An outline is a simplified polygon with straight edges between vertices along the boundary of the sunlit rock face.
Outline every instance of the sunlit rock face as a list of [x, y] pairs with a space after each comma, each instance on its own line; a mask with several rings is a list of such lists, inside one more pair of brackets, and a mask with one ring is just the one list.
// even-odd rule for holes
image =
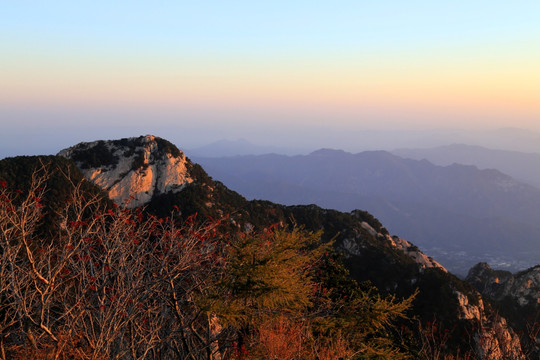
[[[367, 231], [370, 235], [375, 237], [384, 243], [386, 243], [393, 247], [402, 251], [422, 268], [437, 268], [445, 272], [448, 272], [441, 264], [426, 255], [411, 243], [397, 236], [392, 236], [378, 232], [365, 221], [361, 223], [362, 228]], [[343, 244], [343, 247], [345, 251], [354, 255], [359, 255], [361, 251], [358, 244], [352, 239], [346, 239]]]
[[81, 143], [61, 151], [58, 155], [74, 160], [84, 174], [86, 178], [107, 191], [111, 199], [118, 204], [131, 208], [143, 205], [151, 200], [153, 196], [169, 192], [179, 192], [193, 180], [188, 171], [188, 160], [183, 153], [170, 143], [154, 136], [148, 135], [135, 138], [107, 141], [98, 141], [87, 143]]
[[506, 319], [497, 314], [487, 310], [481, 295], [476, 291], [472, 291], [467, 295], [457, 290], [453, 290], [458, 300], [459, 318], [463, 320], [468, 320], [477, 325], [473, 338], [476, 353], [480, 359], [498, 360], [509, 359], [525, 359], [522, 349], [522, 345], [518, 335], [507, 323]]
[[[458, 319], [473, 324], [472, 331], [472, 341], [471, 346], [480, 359], [498, 360], [509, 359], [525, 359], [519, 337], [503, 317], [497, 315], [485, 307], [481, 294], [473, 289], [469, 289], [465, 292], [458, 290], [450, 282], [456, 302]], [[401, 238], [377, 231], [371, 225], [364, 221], [360, 225], [369, 235], [380, 241], [383, 246], [389, 246], [401, 251], [416, 263], [421, 273], [431, 268], [447, 273], [446, 269], [436, 261], [426, 255], [411, 243]], [[366, 245], [362, 240], [362, 233], [358, 232], [358, 236], [345, 239], [339, 247], [346, 256], [361, 256], [366, 249]], [[416, 283], [417, 279], [411, 279], [411, 283]]]
[[520, 306], [532, 305], [540, 303], [540, 265], [520, 272], [515, 274], [505, 271], [501, 271], [493, 270], [487, 263], [479, 263], [470, 270], [466, 280], [472, 284], [484, 294], [496, 300], [501, 300], [507, 297], [514, 299]]
[[476, 353], [480, 359], [499, 360], [509, 359], [518, 360], [524, 360], [526, 357], [522, 350], [520, 341], [517, 335], [507, 324], [506, 320], [500, 316], [495, 318], [481, 323], [482, 327], [480, 331], [474, 336], [476, 343]]
[[421, 251], [415, 246], [409, 242], [399, 237], [395, 236], [385, 235], [386, 239], [395, 247], [399, 249], [412, 259], [423, 268], [437, 268], [445, 272], [448, 272], [443, 266], [433, 259], [425, 254]]

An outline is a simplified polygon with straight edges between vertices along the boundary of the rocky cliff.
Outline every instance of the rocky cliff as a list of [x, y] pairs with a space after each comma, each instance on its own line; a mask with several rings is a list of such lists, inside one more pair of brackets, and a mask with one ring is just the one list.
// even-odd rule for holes
[[484, 297], [490, 300], [494, 305], [499, 313], [507, 319], [511, 326], [522, 334], [523, 345], [530, 357], [531, 358], [540, 358], [540, 266], [536, 266], [520, 272], [513, 274], [507, 271], [496, 270], [491, 268], [487, 263], [479, 263], [470, 270], [466, 280], [482, 293]]
[[[414, 284], [418, 284], [420, 289], [426, 292], [432, 291], [445, 292], [442, 288], [436, 290], [432, 288], [433, 283], [428, 285], [425, 280], [433, 274], [426, 274], [426, 271], [433, 273], [441, 272], [447, 281], [438, 284], [449, 290], [446, 295], [449, 301], [454, 303], [457, 320], [464, 321], [471, 332], [470, 344], [473, 348], [476, 356], [481, 359], [499, 360], [508, 359], [525, 359], [520, 338], [514, 329], [510, 326], [505, 318], [494, 312], [491, 306], [486, 306], [483, 297], [479, 292], [469, 288], [463, 287], [460, 280], [452, 277], [444, 267], [423, 253], [415, 246], [409, 242], [396, 236], [391, 236], [385, 232], [379, 232], [364, 220], [361, 225], [369, 234], [377, 238], [382, 243], [402, 252], [417, 265], [418, 271], [415, 275], [410, 274], [409, 281]], [[359, 238], [345, 238], [339, 245], [340, 250], [352, 261], [357, 261], [362, 258], [362, 253], [367, 248], [360, 236]], [[394, 285], [394, 290], [400, 287], [396, 281]], [[441, 320], [446, 320], [441, 313]], [[424, 292], [420, 297], [425, 296]]]
[[110, 198], [117, 203], [132, 208], [148, 203], [155, 196], [170, 192], [179, 192], [186, 185], [193, 181], [188, 169], [185, 155], [170, 143], [150, 135], [113, 141], [98, 141], [87, 143], [82, 143], [61, 151], [58, 155], [74, 160], [85, 176], [89, 180], [108, 192]]
[[479, 263], [470, 270], [466, 280], [478, 289], [479, 291], [495, 300], [502, 300], [508, 296], [521, 306], [540, 303], [540, 265], [515, 274], [505, 271], [500, 271], [492, 269], [487, 263]]

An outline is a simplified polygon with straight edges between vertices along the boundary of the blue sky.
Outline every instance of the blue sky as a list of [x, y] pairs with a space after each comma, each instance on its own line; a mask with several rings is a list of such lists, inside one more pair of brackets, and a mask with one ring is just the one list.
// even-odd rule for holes
[[151, 51], [168, 54], [231, 54], [236, 56], [261, 54], [292, 55], [304, 52], [322, 53], [329, 51], [357, 54], [366, 51], [383, 51], [393, 49], [412, 51], [475, 44], [480, 45], [492, 43], [529, 41], [539, 36], [540, 3], [533, 1], [456, 1], [450, 2], [428, 1], [334, 1], [330, 2], [292, 1], [253, 2], [249, 1], [157, 1], [153, 2], [127, 1], [104, 2], [100, 1], [46, 1], [13, 1], [3, 6], [1, 28], [3, 41], [15, 49], [44, 50], [61, 55], [74, 50], [115, 56], [117, 52], [138, 53]]
[[319, 140], [321, 129], [332, 129], [345, 135], [350, 129], [381, 129], [492, 128], [511, 126], [540, 130], [540, 20], [540, 2], [532, 1], [376, 1], [286, 1], [259, 2], [247, 1], [128, 1], [46, 1], [11, 1], [4, 3], [0, 16], [0, 119], [5, 130], [0, 140], [7, 148], [19, 146], [34, 128], [53, 128], [52, 143], [65, 144], [117, 135], [113, 128], [128, 135], [138, 132], [190, 133], [186, 138], [193, 143], [229, 138], [250, 137], [255, 140], [277, 141], [284, 126]]

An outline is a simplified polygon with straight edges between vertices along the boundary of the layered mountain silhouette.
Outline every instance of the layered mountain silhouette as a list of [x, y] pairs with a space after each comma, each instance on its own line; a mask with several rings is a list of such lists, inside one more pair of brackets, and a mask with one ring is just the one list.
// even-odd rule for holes
[[392, 153], [399, 156], [419, 160], [425, 159], [437, 165], [446, 166], [450, 165], [454, 163], [468, 165], [473, 165], [481, 169], [495, 169], [511, 176], [516, 179], [540, 188], [540, 154], [513, 151], [490, 149], [484, 147], [461, 144], [452, 144], [452, 145], [436, 147], [432, 148], [402, 149], [393, 150]]
[[230, 140], [222, 139], [204, 146], [187, 150], [192, 156], [209, 157], [217, 157], [243, 155], [259, 155], [271, 153], [286, 154], [308, 153], [305, 150], [273, 146], [262, 146], [254, 144], [245, 139]]
[[409, 239], [454, 271], [465, 274], [468, 268], [479, 261], [488, 261], [497, 266], [506, 266], [510, 269], [522, 269], [535, 264], [540, 253], [540, 190], [530, 185], [522, 183], [496, 170], [480, 170], [476, 167], [455, 164], [448, 166], [437, 166], [426, 160], [405, 159], [384, 151], [375, 151], [352, 154], [343, 151], [324, 149], [307, 155], [289, 156], [278, 155], [244, 156], [217, 158], [195, 158], [210, 174], [250, 199], [265, 199], [285, 204], [314, 204], [343, 211], [349, 211], [356, 208], [367, 209], [383, 222], [392, 233], [397, 233]]

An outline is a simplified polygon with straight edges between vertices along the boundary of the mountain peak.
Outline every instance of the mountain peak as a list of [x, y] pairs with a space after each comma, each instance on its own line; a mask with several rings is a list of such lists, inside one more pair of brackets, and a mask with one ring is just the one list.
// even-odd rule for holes
[[150, 135], [127, 138], [116, 140], [100, 140], [88, 143], [84, 142], [63, 150], [57, 154], [73, 160], [82, 171], [87, 179], [99, 186], [108, 192], [111, 199], [117, 203], [131, 208], [143, 205], [151, 200], [154, 195], [170, 192], [178, 192], [187, 184], [191, 183], [193, 179], [188, 170], [189, 161], [182, 152], [176, 146], [164, 139]]
[[310, 153], [309, 155], [316, 156], [332, 156], [343, 155], [347, 154], [349, 155], [351, 154], [343, 150], [340, 150], [328, 148], [321, 148]]

